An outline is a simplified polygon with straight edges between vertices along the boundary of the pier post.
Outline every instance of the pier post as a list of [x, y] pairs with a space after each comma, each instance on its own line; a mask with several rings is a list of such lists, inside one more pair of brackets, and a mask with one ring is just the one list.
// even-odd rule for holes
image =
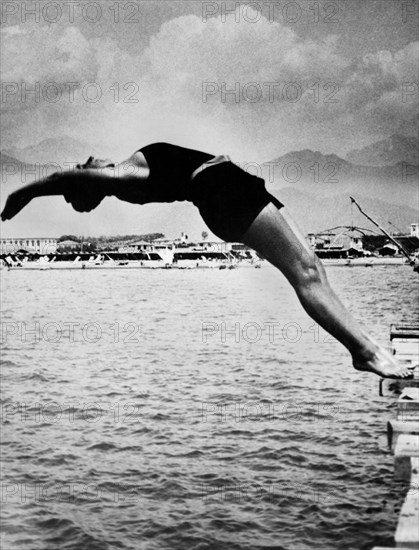
[[[397, 403], [397, 417], [387, 422], [387, 436], [389, 448], [394, 451], [394, 462], [395, 478], [400, 481], [408, 482], [407, 492], [399, 516], [395, 537], [396, 548], [400, 550], [419, 549], [419, 543], [419, 324], [413, 323], [398, 325], [392, 324], [390, 328], [390, 340], [393, 354], [402, 362], [408, 362], [414, 369], [414, 378], [400, 380], [382, 379], [380, 383], [379, 392], [380, 396], [398, 396]], [[380, 547], [376, 547], [372, 550], [390, 550]]]

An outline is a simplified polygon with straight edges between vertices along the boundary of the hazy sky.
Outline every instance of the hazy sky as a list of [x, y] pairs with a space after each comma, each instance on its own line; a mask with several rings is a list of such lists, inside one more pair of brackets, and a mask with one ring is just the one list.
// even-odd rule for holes
[[216, 153], [228, 152], [238, 159], [266, 160], [292, 150], [305, 148], [341, 154], [395, 133], [414, 135], [417, 131], [418, 103], [418, 1], [369, 0], [269, 2], [136, 1], [57, 2], [3, 1], [1, 42], [2, 96], [2, 149], [32, 145], [46, 138], [64, 135], [102, 147], [104, 154], [119, 160], [145, 144], [155, 141], [168, 141]]

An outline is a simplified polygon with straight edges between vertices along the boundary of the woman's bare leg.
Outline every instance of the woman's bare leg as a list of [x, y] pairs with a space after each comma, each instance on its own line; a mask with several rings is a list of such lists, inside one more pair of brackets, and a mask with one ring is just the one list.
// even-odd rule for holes
[[410, 374], [409, 369], [397, 363], [389, 353], [373, 341], [359, 325], [339, 299], [329, 284], [323, 265], [316, 255], [310, 248], [296, 225], [285, 208], [279, 209], [270, 202], [257, 217], [242, 238], [243, 242], [258, 252], [282, 272], [294, 288], [303, 307], [313, 319], [347, 348], [352, 355], [354, 367], [359, 370], [370, 371], [385, 377], [404, 377]]

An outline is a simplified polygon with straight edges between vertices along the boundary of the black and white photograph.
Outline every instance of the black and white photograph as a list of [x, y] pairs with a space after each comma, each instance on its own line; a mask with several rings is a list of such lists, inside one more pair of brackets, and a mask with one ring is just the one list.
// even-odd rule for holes
[[418, 0], [0, 0], [0, 56], [1, 94], [0, 117], [1, 497], [1, 550], [410, 550], [419, 549], [419, 4]]

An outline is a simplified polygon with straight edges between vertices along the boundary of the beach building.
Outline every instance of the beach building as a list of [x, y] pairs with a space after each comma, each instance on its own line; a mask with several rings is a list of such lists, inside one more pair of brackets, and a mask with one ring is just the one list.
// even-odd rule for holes
[[0, 254], [11, 254], [16, 253], [21, 250], [31, 253], [46, 254], [57, 252], [58, 238], [49, 238], [31, 237], [29, 238], [4, 238], [0, 239]]
[[78, 249], [82, 246], [79, 242], [68, 239], [67, 240], [61, 241], [58, 243], [57, 248], [59, 250], [67, 250], [65, 251], [72, 250], [76, 250]]
[[143, 240], [139, 240], [137, 241], [130, 242], [123, 245], [118, 248], [118, 252], [123, 253], [149, 252], [153, 251], [154, 247], [153, 243]]
[[394, 244], [390, 242], [387, 242], [384, 246], [379, 249], [378, 248], [378, 253], [382, 256], [392, 256], [400, 253], [400, 248]]

